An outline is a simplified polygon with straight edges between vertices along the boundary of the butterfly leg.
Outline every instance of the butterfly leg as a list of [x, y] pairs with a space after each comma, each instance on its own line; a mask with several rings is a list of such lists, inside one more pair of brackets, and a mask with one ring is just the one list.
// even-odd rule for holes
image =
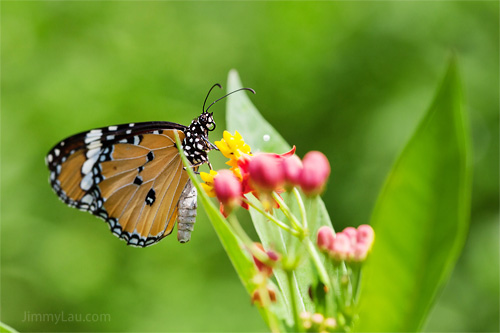
[[204, 136], [202, 136], [203, 139], [207, 145], [209, 149], [208, 148], [209, 152], [211, 150], [219, 150], [218, 147], [208, 140], [208, 138]]
[[[193, 169], [195, 174], [200, 174], [200, 172], [198, 170], [199, 166], [204, 165], [202, 164], [208, 163], [208, 164], [210, 168], [211, 169], [212, 169], [211, 164], [208, 162], [199, 162], [190, 166], [189, 167]], [[186, 170], [187, 168], [187, 167], [183, 167], [183, 170]]]

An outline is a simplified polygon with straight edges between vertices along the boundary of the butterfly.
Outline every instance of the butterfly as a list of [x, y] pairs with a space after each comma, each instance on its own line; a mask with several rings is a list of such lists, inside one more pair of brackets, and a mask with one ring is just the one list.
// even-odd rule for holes
[[184, 243], [190, 240], [196, 217], [197, 193], [183, 165], [178, 147], [175, 141], [175, 132], [179, 136], [183, 151], [192, 167], [196, 172], [201, 165], [206, 164], [211, 168], [207, 155], [210, 150], [219, 150], [208, 138], [208, 134], [217, 127], [212, 113], [207, 112], [212, 105], [233, 93], [242, 90], [247, 90], [256, 93], [250, 88], [240, 88], [216, 100], [205, 109], [205, 104], [214, 86], [222, 88], [220, 84], [215, 84], [210, 89], [203, 104], [201, 115], [193, 120], [189, 126], [163, 121], [132, 123], [109, 126], [85, 131], [62, 140], [53, 147], [46, 156], [45, 161], [50, 173], [49, 181], [53, 189], [60, 199], [68, 205], [90, 213], [106, 221], [112, 233], [132, 246], [145, 247], [156, 243], [171, 233], [177, 220], [177, 237], [179, 242]]

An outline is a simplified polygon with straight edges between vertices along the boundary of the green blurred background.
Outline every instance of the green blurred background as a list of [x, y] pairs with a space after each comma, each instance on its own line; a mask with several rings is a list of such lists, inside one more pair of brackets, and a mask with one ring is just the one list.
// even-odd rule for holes
[[[433, 98], [451, 52], [459, 57], [474, 150], [474, 176], [470, 236], [450, 281], [441, 294], [425, 328], [429, 331], [497, 331], [499, 306], [499, 192], [499, 62], [499, 2], [440, 1], [436, 2], [47, 2], [1, 2], [1, 104], [2, 108], [1, 137], [1, 320], [21, 331], [261, 331], [267, 330], [240, 283], [202, 209], [191, 242], [181, 246], [173, 235], [152, 248], [131, 248], [111, 235], [105, 223], [85, 213], [64, 206], [50, 189], [44, 157], [53, 144], [69, 135], [92, 128], [127, 122], [166, 120], [186, 124], [199, 114], [207, 89], [215, 82], [225, 83], [229, 69], [237, 68], [244, 84], [257, 90], [252, 100], [261, 112], [302, 155], [312, 149], [324, 151], [332, 165], [332, 175], [324, 200], [336, 228], [366, 223], [387, 172]], [[40, 313], [72, 315], [105, 314], [107, 319], [88, 322], [44, 322], [24, 320], [25, 315]], [[222, 102], [213, 109], [219, 126], [210, 139], [219, 139], [225, 126]], [[215, 165], [222, 168], [223, 160], [215, 153], [210, 154]]]

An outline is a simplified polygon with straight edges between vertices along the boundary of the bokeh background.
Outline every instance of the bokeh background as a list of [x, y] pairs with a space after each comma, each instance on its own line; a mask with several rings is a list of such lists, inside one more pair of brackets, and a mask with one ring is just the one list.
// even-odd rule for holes
[[[334, 169], [324, 200], [336, 228], [368, 222], [377, 195], [389, 169], [433, 98], [452, 52], [459, 58], [474, 151], [474, 175], [470, 235], [451, 279], [438, 298], [425, 329], [429, 331], [498, 331], [499, 311], [499, 115], [499, 2], [449, 1], [427, 2], [112, 2], [19, 2], [1, 1], [1, 320], [21, 331], [266, 331], [265, 325], [248, 298], [202, 209], [191, 242], [181, 246], [173, 236], [148, 249], [129, 248], [110, 234], [106, 224], [88, 214], [64, 206], [51, 191], [43, 158], [53, 144], [69, 135], [92, 128], [127, 122], [165, 120], [186, 124], [199, 114], [208, 88], [215, 82], [225, 83], [229, 69], [237, 68], [244, 84], [258, 91], [251, 99], [260, 111], [297, 149], [299, 156], [312, 149], [324, 151]], [[210, 138], [219, 139], [225, 126], [223, 102], [213, 108], [219, 126]], [[64, 314], [66, 322], [26, 320], [28, 314]], [[94, 321], [69, 321], [70, 316], [105, 315]], [[219, 168], [224, 162], [214, 153], [210, 156]]]

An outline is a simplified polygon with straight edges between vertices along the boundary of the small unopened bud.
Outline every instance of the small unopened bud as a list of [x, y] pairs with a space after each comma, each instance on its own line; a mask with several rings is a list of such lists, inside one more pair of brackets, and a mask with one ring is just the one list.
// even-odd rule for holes
[[372, 227], [368, 225], [360, 225], [357, 230], [357, 242], [354, 248], [354, 261], [360, 262], [365, 260], [373, 245], [374, 241], [375, 235], [374, 231]]
[[357, 242], [360, 243], [369, 244], [370, 248], [373, 243], [375, 236], [375, 234], [373, 228], [369, 225], [363, 224], [365, 225], [360, 225], [357, 229]]
[[367, 244], [363, 243], [357, 243], [354, 247], [354, 254], [353, 261], [357, 262], [361, 262], [365, 260], [370, 250], [370, 248]]
[[[259, 289], [258, 289], [253, 292], [251, 300], [252, 304], [256, 304], [262, 306], [262, 298]], [[268, 297], [271, 303], [275, 303], [276, 301], [276, 295], [275, 291], [271, 288], [267, 287], [267, 289]]]
[[302, 322], [302, 326], [307, 330], [311, 328], [312, 326], [311, 317], [311, 313], [310, 313], [306, 311], [301, 313], [300, 314], [299, 316]]
[[357, 242], [357, 235], [358, 233], [356, 228], [352, 227], [347, 227], [341, 232], [344, 234], [349, 237], [352, 246], [354, 246]]
[[323, 226], [318, 230], [317, 239], [317, 244], [319, 249], [326, 252], [330, 249], [333, 244], [335, 236], [332, 228], [327, 226]]
[[322, 314], [318, 313], [314, 313], [311, 317], [312, 322], [317, 325], [321, 325], [322, 324], [324, 320], [324, 316]]
[[262, 254], [266, 255], [270, 262], [271, 263], [264, 263], [257, 258], [258, 257], [253, 256], [254, 263], [256, 264], [258, 270], [266, 276], [270, 277], [273, 273], [273, 267], [275, 262], [279, 260], [279, 255], [275, 252], [271, 250], [265, 251], [261, 243], [254, 243], [262, 252]]
[[300, 177], [303, 167], [302, 163], [300, 159], [296, 154], [291, 156], [283, 159], [282, 164], [283, 169], [285, 178], [285, 184], [288, 190], [294, 187], [300, 185]]
[[214, 179], [214, 187], [215, 193], [219, 201], [224, 205], [225, 209], [230, 211], [233, 208], [239, 205], [241, 201], [242, 191], [241, 184], [231, 171], [227, 170], [221, 170]]
[[248, 171], [252, 185], [257, 189], [266, 192], [270, 192], [275, 190], [282, 186], [283, 186], [285, 179], [283, 169], [280, 164], [282, 162], [280, 158], [271, 154], [260, 154], [254, 156], [251, 160], [248, 166]]
[[300, 185], [304, 193], [309, 196], [319, 195], [323, 190], [331, 171], [329, 162], [325, 155], [320, 152], [316, 151], [311, 151], [305, 155], [302, 162], [303, 164], [303, 169], [300, 176]]
[[337, 234], [330, 248], [330, 255], [337, 260], [341, 260], [340, 261], [348, 259], [351, 252], [351, 245], [350, 240], [348, 236], [342, 233], [337, 233]]
[[337, 323], [335, 319], [333, 318], [326, 318], [324, 323], [327, 329], [331, 330], [337, 327]]

